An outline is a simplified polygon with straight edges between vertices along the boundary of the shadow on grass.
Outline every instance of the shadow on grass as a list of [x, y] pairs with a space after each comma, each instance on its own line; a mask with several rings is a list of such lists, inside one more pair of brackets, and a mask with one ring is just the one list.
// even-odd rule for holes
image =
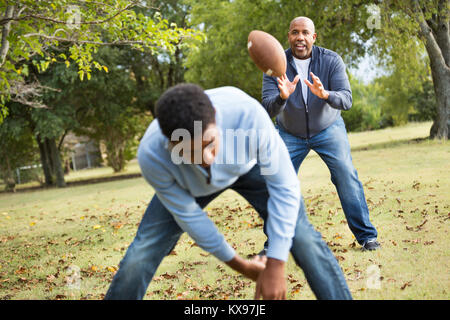
[[[94, 184], [97, 183], [109, 182], [113, 181], [130, 179], [143, 177], [141, 173], [134, 173], [132, 174], [121, 175], [115, 176], [110, 176], [95, 178], [90, 178], [81, 180], [71, 181], [66, 182], [66, 187]], [[40, 190], [57, 189], [57, 186], [45, 186], [38, 185], [40, 186], [33, 186], [20, 188], [15, 190], [14, 192], [10, 191], [1, 190], [0, 193], [18, 193], [31, 191]]]
[[392, 148], [403, 145], [418, 144], [425, 141], [432, 140], [428, 137], [422, 137], [424, 138], [407, 139], [399, 140], [370, 144], [362, 146], [355, 147], [351, 147], [351, 151], [353, 152], [358, 151], [363, 151], [374, 150]]

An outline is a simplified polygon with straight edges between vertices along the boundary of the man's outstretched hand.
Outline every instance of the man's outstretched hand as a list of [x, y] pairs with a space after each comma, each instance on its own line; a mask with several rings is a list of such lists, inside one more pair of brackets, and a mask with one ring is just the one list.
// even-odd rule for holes
[[268, 258], [266, 264], [266, 268], [261, 272], [257, 281], [256, 286], [255, 299], [258, 300], [262, 297], [265, 300], [282, 300], [286, 299], [286, 294], [287, 290], [286, 281], [284, 276], [285, 272], [284, 268], [285, 262], [283, 261], [271, 258]]
[[325, 90], [323, 85], [318, 77], [311, 72], [310, 73], [311, 77], [313, 81], [313, 83], [309, 82], [308, 79], [304, 79], [305, 84], [307, 85], [312, 93], [318, 97], [322, 99], [328, 99], [329, 95], [329, 91]]
[[285, 74], [279, 78], [277, 78], [278, 87], [280, 92], [280, 97], [285, 100], [287, 100], [291, 94], [295, 91], [297, 84], [300, 80], [300, 76], [298, 75], [296, 76], [292, 82], [291, 82]]

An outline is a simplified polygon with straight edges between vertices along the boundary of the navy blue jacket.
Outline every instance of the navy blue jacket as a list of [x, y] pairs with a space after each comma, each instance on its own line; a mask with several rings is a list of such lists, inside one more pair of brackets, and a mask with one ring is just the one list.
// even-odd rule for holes
[[[330, 50], [313, 45], [308, 75], [308, 80], [313, 83], [309, 72], [313, 72], [321, 81], [324, 87], [330, 94], [327, 100], [320, 99], [316, 96], [308, 89], [307, 103], [305, 106], [300, 81], [298, 84], [295, 91], [287, 100], [283, 100], [279, 95], [279, 91], [276, 77], [272, 77], [264, 74], [263, 78], [262, 99], [262, 104], [272, 118], [276, 117], [277, 124], [284, 130], [296, 136], [304, 138], [310, 138], [327, 128], [332, 124], [340, 117], [341, 110], [347, 110], [351, 108], [352, 104], [352, 94], [344, 63], [341, 57], [336, 53]], [[285, 51], [287, 59], [287, 69], [286, 74], [291, 82], [297, 74], [297, 72], [290, 47]]]

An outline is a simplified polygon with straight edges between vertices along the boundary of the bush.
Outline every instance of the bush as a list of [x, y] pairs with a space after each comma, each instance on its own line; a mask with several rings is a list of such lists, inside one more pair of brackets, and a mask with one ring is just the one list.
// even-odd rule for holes
[[342, 112], [342, 116], [346, 125], [347, 131], [364, 131], [382, 128], [386, 122], [381, 113], [381, 103], [382, 99], [381, 88], [377, 83], [371, 83], [366, 85], [359, 81], [351, 77], [350, 80], [352, 90], [353, 102], [352, 107], [350, 110]]

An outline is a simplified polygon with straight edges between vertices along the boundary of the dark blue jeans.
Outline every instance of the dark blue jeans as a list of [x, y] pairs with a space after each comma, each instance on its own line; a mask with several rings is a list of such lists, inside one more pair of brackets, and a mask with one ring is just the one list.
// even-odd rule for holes
[[[156, 194], [151, 201], [143, 217], [134, 240], [127, 251], [104, 299], [142, 299], [145, 294], [149, 284], [163, 258], [173, 249], [183, 232], [177, 224], [170, 213], [161, 203]], [[348, 299], [352, 298], [342, 271], [336, 259], [322, 238], [320, 233], [316, 231], [307, 219], [304, 206], [302, 201], [297, 221], [291, 252], [297, 265], [302, 269], [311, 288], [318, 299]], [[267, 203], [269, 195], [264, 178], [260, 173], [260, 169], [258, 165], [238, 179], [230, 188], [242, 195], [254, 208], [265, 222], [267, 217]], [[197, 203], [203, 208], [223, 191], [196, 199]]]
[[359, 244], [363, 244], [369, 240], [377, 238], [377, 231], [369, 219], [369, 212], [366, 201], [362, 184], [359, 180], [357, 172], [353, 165], [347, 133], [343, 119], [340, 117], [335, 123], [310, 139], [305, 139], [294, 136], [285, 131], [280, 126], [278, 129], [280, 135], [286, 145], [296, 172], [298, 171], [301, 164], [311, 149], [317, 152], [329, 169], [331, 174], [331, 181], [335, 186], [345, 215], [349, 226]]

